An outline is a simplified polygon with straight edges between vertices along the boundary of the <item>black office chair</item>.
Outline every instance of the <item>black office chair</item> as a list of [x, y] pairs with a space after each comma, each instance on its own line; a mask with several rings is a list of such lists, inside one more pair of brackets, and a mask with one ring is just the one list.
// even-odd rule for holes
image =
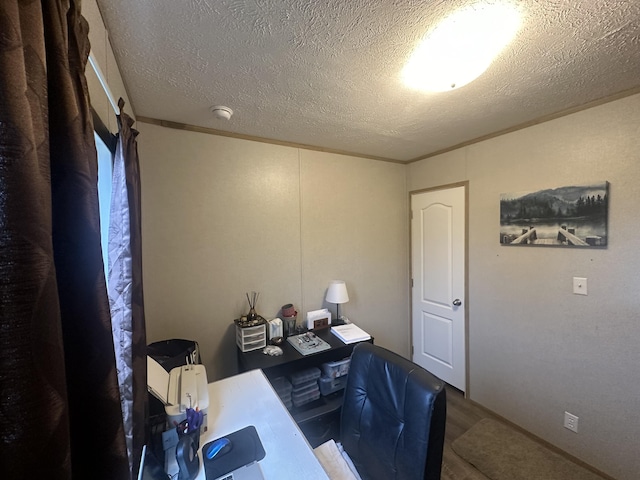
[[446, 394], [444, 382], [414, 363], [384, 348], [367, 343], [361, 343], [354, 348], [341, 412], [341, 443], [353, 462], [363, 480], [440, 480], [446, 417]]

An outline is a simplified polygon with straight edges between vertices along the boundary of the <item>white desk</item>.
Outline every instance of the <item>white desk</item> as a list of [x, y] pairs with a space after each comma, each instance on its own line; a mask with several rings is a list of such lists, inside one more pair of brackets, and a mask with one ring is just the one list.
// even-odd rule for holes
[[[253, 370], [248, 372], [214, 382], [209, 384], [208, 431], [200, 439], [201, 446], [216, 438], [224, 436], [250, 425], [255, 426], [266, 453], [265, 457], [259, 463], [267, 480], [313, 480], [317, 479], [328, 480], [327, 475], [315, 456], [311, 447], [261, 370]], [[205, 480], [205, 474], [202, 462], [202, 452], [199, 452], [200, 462], [200, 470], [196, 480]]]

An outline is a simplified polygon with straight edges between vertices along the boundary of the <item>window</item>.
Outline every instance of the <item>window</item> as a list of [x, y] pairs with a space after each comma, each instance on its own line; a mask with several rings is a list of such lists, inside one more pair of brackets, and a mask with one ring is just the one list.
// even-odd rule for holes
[[98, 157], [98, 187], [101, 239], [102, 251], [105, 274], [105, 278], [108, 279], [108, 246], [109, 222], [112, 184], [113, 154], [98, 134], [94, 132], [96, 146]]

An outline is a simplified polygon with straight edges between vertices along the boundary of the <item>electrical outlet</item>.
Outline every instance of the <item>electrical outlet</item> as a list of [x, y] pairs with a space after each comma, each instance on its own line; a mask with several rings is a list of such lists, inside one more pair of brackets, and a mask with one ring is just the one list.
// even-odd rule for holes
[[564, 414], [564, 427], [574, 432], [574, 433], [578, 433], [578, 423], [579, 417], [570, 413], [565, 411]]

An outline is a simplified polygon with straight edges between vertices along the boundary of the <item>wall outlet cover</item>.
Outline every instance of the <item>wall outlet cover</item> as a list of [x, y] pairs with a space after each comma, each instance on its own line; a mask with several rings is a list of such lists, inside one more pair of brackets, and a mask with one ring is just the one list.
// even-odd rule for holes
[[587, 278], [583, 277], [573, 277], [573, 292], [574, 294], [583, 295], [587, 295]]
[[564, 427], [574, 432], [574, 433], [578, 433], [578, 423], [579, 417], [570, 413], [565, 411], [564, 416]]

